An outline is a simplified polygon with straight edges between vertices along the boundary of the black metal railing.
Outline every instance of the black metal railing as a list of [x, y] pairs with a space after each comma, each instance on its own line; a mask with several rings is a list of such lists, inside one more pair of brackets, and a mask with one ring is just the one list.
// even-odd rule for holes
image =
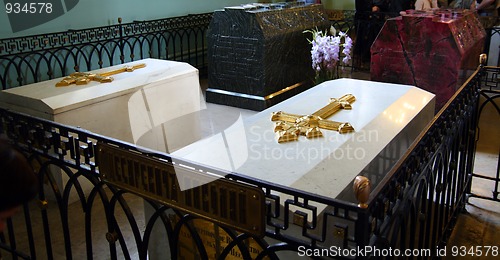
[[122, 24], [119, 18], [119, 24], [115, 25], [85, 29], [5, 39], [0, 39], [0, 82], [3, 89], [10, 88], [64, 76], [76, 71], [88, 71], [145, 58], [165, 59], [186, 62], [199, 69], [201, 74], [206, 73], [207, 64], [206, 55], [206, 32], [213, 13], [200, 14], [148, 21], [137, 21]]
[[471, 177], [473, 170], [475, 151], [475, 139], [478, 115], [478, 106], [481, 83], [481, 76], [485, 68], [480, 68], [469, 78], [455, 95], [439, 112], [430, 126], [420, 135], [419, 139], [407, 152], [404, 159], [399, 162], [386, 176], [386, 185], [380, 186], [380, 190], [375, 192], [371, 204], [369, 221], [378, 245], [382, 248], [398, 248], [402, 250], [425, 249], [431, 250], [426, 252], [436, 256], [435, 248], [444, 246], [455, 224], [456, 219], [465, 206], [467, 195], [470, 191]]
[[[483, 68], [474, 73], [437, 115], [429, 126], [421, 134], [403, 157], [371, 193], [367, 208], [360, 208], [357, 204], [319, 196], [303, 191], [232, 173], [227, 173], [190, 163], [163, 153], [141, 149], [136, 146], [76, 128], [5, 110], [0, 110], [0, 133], [6, 134], [27, 156], [38, 174], [42, 188], [36, 202], [25, 206], [22, 213], [9, 220], [7, 230], [0, 235], [0, 252], [6, 257], [29, 259], [77, 258], [144, 259], [158, 253], [173, 258], [224, 258], [229, 255], [260, 259], [265, 258], [275, 259], [332, 248], [351, 250], [361, 247], [428, 250], [419, 253], [435, 256], [435, 248], [445, 244], [459, 213], [464, 207], [472, 176], [478, 107]], [[222, 173], [229, 181], [261, 189], [266, 198], [264, 216], [265, 230], [264, 237], [235, 230], [221, 222], [196, 214], [191, 214], [179, 203], [162, 203], [107, 183], [101, 177], [98, 145], [103, 144], [118, 148], [124, 152], [144, 156], [157, 164], [171, 167], [176, 163], [197, 172]], [[117, 159], [114, 167], [125, 175], [143, 172], [142, 168], [134, 168]], [[151, 184], [149, 177], [141, 181]]]
[[[489, 106], [492, 109], [494, 115], [495, 111], [497, 116], [493, 115], [492, 120], [500, 120], [500, 109], [498, 101], [500, 97], [500, 69], [497, 67], [487, 67], [484, 68], [480, 78], [482, 82], [480, 94], [482, 98], [479, 107], [479, 116], [478, 121], [482, 116], [486, 116], [484, 112]], [[476, 172], [473, 173], [473, 179], [481, 179], [492, 185], [484, 187], [491, 187], [491, 197], [485, 194], [481, 194], [477, 192], [471, 191], [470, 197], [480, 198], [483, 199], [500, 202], [499, 193], [500, 195], [500, 147], [498, 147], [498, 158], [496, 167], [496, 171], [491, 174]], [[478, 128], [478, 132], [477, 139], [484, 138], [481, 134], [481, 128]]]

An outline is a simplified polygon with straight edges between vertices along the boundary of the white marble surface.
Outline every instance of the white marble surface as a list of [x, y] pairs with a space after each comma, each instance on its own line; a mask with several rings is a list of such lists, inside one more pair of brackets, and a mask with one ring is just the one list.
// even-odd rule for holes
[[0, 92], [0, 106], [6, 108], [62, 123], [80, 127], [104, 135], [130, 142], [135, 142], [145, 132], [157, 125], [177, 117], [200, 110], [205, 106], [199, 83], [198, 70], [187, 63], [153, 59], [147, 59], [97, 70], [91, 72], [100, 73], [121, 68], [127, 65], [131, 66], [142, 63], [146, 64], [145, 68], [113, 75], [114, 80], [109, 83], [90, 82], [86, 85], [72, 85], [65, 87], [54, 87], [61, 78], [10, 89]]
[[[86, 85], [72, 85], [65, 87], [54, 87], [61, 78], [10, 89], [0, 92], [0, 107], [55, 121], [63, 124], [80, 127], [89, 131], [128, 142], [135, 143], [144, 133], [169, 120], [204, 109], [205, 105], [199, 82], [198, 70], [187, 63], [153, 59], [147, 59], [97, 70], [91, 72], [100, 73], [142, 63], [146, 64], [145, 68], [113, 75], [114, 80], [109, 83], [90, 82]], [[86, 193], [93, 188], [92, 184], [82, 179], [80, 183]], [[68, 178], [65, 174], [56, 174], [62, 178], [56, 180], [60, 186], [65, 184]], [[77, 200], [77, 194], [73, 189], [70, 195], [70, 202]], [[196, 122], [185, 122], [192, 124]]]
[[[240, 118], [234, 124], [223, 131], [209, 138], [204, 139], [173, 152], [173, 155], [198, 163], [246, 175], [274, 183], [307, 191], [320, 195], [334, 198], [369, 164], [393, 141], [409, 144], [434, 116], [434, 95], [416, 87], [350, 79], [340, 79], [326, 82], [244, 120]], [[270, 117], [272, 112], [281, 110], [289, 113], [309, 115], [327, 104], [329, 98], [333, 97], [337, 98], [349, 93], [356, 97], [352, 110], [339, 111], [328, 120], [350, 122], [356, 130], [354, 133], [342, 134], [332, 131], [322, 130], [324, 137], [316, 139], [308, 139], [301, 137], [299, 141], [279, 144], [275, 141], [273, 127]]]

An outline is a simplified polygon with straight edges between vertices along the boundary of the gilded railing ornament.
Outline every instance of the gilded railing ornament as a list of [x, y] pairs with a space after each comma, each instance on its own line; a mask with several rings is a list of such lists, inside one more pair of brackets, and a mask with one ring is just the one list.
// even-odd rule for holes
[[132, 66], [126, 66], [122, 68], [98, 74], [94, 73], [84, 72], [77, 72], [73, 73], [66, 77], [61, 80], [60, 82], [56, 83], [56, 87], [61, 87], [68, 86], [73, 84], [80, 85], [85, 85], [92, 81], [96, 81], [102, 83], [107, 83], [113, 81], [112, 75], [115, 75], [120, 73], [129, 72], [133, 72], [134, 70], [146, 67], [146, 63], [142, 63]]
[[355, 102], [355, 97], [351, 94], [347, 94], [338, 99], [331, 97], [329, 104], [310, 115], [299, 115], [291, 114], [280, 111], [272, 113], [271, 121], [275, 122], [275, 126], [274, 130], [278, 143], [280, 143], [298, 140], [299, 136], [302, 135], [309, 139], [312, 138], [322, 137], [323, 135], [320, 129], [323, 129], [337, 131], [342, 134], [354, 131], [354, 128], [348, 123], [337, 122], [325, 119], [342, 109], [348, 110], [352, 109], [351, 103]]
[[371, 191], [371, 183], [369, 179], [364, 176], [357, 176], [354, 181], [353, 185], [353, 189], [355, 196], [359, 203], [358, 206], [361, 208], [366, 208], [368, 207], [367, 202], [368, 202]]
[[479, 64], [482, 66], [486, 66], [487, 62], [487, 54], [483, 53], [481, 55], [480, 53], [479, 60]]

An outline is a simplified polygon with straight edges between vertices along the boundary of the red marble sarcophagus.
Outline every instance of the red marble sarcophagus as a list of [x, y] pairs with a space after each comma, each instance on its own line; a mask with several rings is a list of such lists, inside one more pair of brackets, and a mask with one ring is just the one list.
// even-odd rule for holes
[[419, 87], [435, 94], [437, 98], [436, 103], [436, 109], [441, 108], [455, 92], [459, 84], [460, 71], [464, 69], [474, 69], [478, 64], [480, 55], [483, 49], [486, 34], [475, 13], [465, 10], [461, 11], [453, 10], [442, 10], [431, 12], [418, 12], [410, 10], [405, 14], [397, 18], [388, 19], [371, 47], [371, 80], [385, 82], [413, 85]]

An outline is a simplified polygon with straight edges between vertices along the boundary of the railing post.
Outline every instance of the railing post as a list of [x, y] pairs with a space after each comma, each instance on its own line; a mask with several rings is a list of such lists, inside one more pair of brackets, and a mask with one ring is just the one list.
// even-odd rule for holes
[[124, 45], [124, 41], [123, 30], [122, 17], [118, 18], [119, 28], [119, 40], [120, 58], [121, 64], [124, 64], [125, 62]]
[[[372, 233], [371, 230], [371, 226], [369, 220], [370, 211], [366, 208], [359, 208], [357, 213], [357, 217], [355, 231], [356, 245], [359, 249], [364, 251], [365, 248], [370, 245], [370, 237]], [[361, 258], [368, 258], [368, 256], [364, 256], [366, 257], [358, 257]]]

